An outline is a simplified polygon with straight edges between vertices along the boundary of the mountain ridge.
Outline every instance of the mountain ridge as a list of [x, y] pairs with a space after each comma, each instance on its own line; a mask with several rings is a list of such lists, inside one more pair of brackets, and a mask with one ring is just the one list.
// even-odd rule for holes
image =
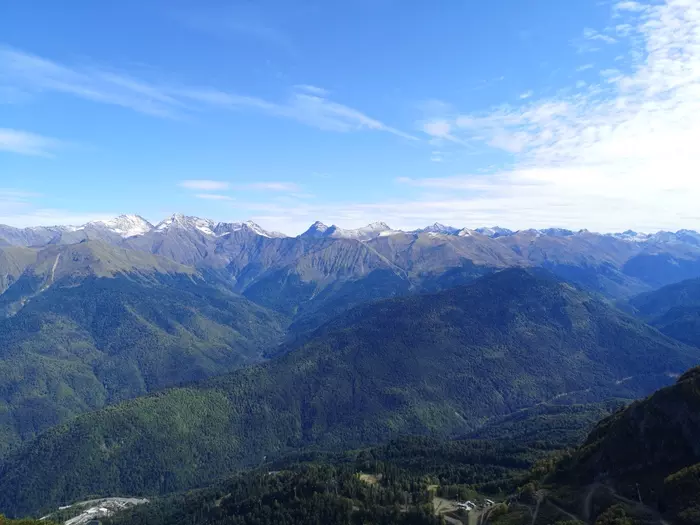
[[666, 373], [677, 373], [700, 360], [700, 350], [682, 345], [545, 272], [510, 269], [447, 291], [385, 300], [357, 307], [319, 328], [313, 335], [275, 360], [186, 387], [175, 388], [83, 415], [44, 433], [7, 459], [0, 468], [0, 509], [24, 513], [97, 493], [158, 493], [187, 488], [269, 455], [310, 445], [335, 450], [379, 442], [401, 434], [433, 434], [446, 437], [465, 434], [490, 417], [506, 414], [573, 391], [591, 402], [612, 396], [637, 397], [669, 382]]
[[247, 227], [264, 236], [281, 237], [305, 237], [322, 236], [363, 240], [368, 240], [384, 232], [393, 232], [411, 234], [430, 233], [440, 235], [458, 235], [462, 232], [472, 232], [492, 238], [503, 237], [525, 232], [535, 232], [543, 235], [558, 236], [568, 236], [589, 233], [607, 236], [636, 243], [667, 241], [686, 241], [700, 246], [700, 233], [694, 230], [682, 229], [675, 231], [660, 230], [653, 233], [642, 233], [631, 230], [620, 232], [591, 232], [587, 229], [573, 230], [556, 227], [550, 227], [539, 229], [525, 229], [513, 230], [497, 226], [472, 228], [466, 227], [459, 228], [437, 222], [426, 227], [410, 230], [394, 229], [384, 222], [378, 221], [359, 228], [346, 229], [334, 224], [329, 226], [320, 221], [316, 221], [304, 232], [295, 236], [266, 230], [253, 221], [235, 222], [218, 221], [179, 213], [174, 214], [154, 224], [136, 214], [125, 214], [109, 219], [97, 219], [81, 225], [48, 225], [21, 228], [0, 224], [0, 240], [8, 244], [13, 231], [18, 238], [23, 231], [25, 236], [34, 231], [34, 237], [40, 238], [51, 232], [73, 233], [91, 228], [100, 228], [117, 233], [125, 238], [144, 234], [154, 230], [161, 229], [170, 224], [199, 228], [208, 235], [215, 235]]

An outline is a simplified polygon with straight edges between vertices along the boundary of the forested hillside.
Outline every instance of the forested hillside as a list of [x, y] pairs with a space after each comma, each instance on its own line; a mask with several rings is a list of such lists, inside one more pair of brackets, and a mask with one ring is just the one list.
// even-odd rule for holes
[[232, 293], [210, 287], [188, 275], [153, 273], [149, 275], [123, 274], [111, 278], [92, 276], [58, 278], [45, 288], [41, 285], [23, 287], [20, 280], [2, 296], [10, 304], [22, 303], [16, 314], [0, 319], [0, 457], [18, 443], [79, 413], [138, 396], [164, 387], [206, 378], [261, 360], [262, 352], [281, 340], [286, 319]]
[[667, 374], [681, 371], [700, 360], [699, 350], [672, 341], [642, 323], [548, 275], [510, 269], [447, 292], [390, 300], [360, 307], [322, 327], [307, 341], [275, 360], [188, 388], [174, 389], [78, 417], [69, 423], [50, 429], [5, 462], [0, 471], [0, 509], [25, 513], [92, 494], [152, 494], [187, 488], [268, 456], [310, 446], [339, 450], [410, 434], [432, 434], [445, 437], [457, 436], [478, 428], [493, 416], [505, 415], [550, 399], [596, 401], [615, 395], [629, 398], [638, 397], [669, 381]]
[[666, 286], [652, 292], [645, 293], [633, 298], [629, 303], [635, 308], [639, 315], [662, 332], [669, 336], [694, 346], [700, 346], [700, 279], [691, 279]]

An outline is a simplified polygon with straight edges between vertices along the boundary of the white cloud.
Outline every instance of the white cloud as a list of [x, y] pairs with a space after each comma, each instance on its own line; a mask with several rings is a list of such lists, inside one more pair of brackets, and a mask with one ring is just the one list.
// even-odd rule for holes
[[0, 47], [0, 80], [9, 87], [30, 92], [55, 92], [70, 95], [95, 102], [119, 106], [152, 116], [179, 119], [193, 116], [206, 109], [221, 108], [256, 111], [273, 116], [292, 119], [319, 129], [338, 132], [368, 130], [381, 131], [411, 140], [416, 138], [352, 108], [327, 99], [324, 89], [309, 85], [298, 87], [284, 102], [273, 102], [258, 97], [237, 94], [210, 87], [196, 87], [170, 84], [166, 85], [149, 82], [124, 73], [91, 66], [69, 66], [7, 47]]
[[626, 37], [630, 35], [634, 30], [633, 26], [629, 24], [619, 24], [615, 26], [615, 31], [622, 37]]
[[217, 192], [228, 190], [249, 191], [293, 192], [300, 193], [300, 188], [298, 184], [290, 182], [268, 181], [235, 184], [225, 181], [196, 179], [194, 180], [184, 180], [178, 183], [179, 187], [202, 192], [193, 194], [196, 198], [212, 200], [235, 200], [231, 197]]
[[278, 191], [276, 192], [285, 191], [298, 192], [300, 189], [298, 185], [294, 183], [286, 182], [257, 182], [248, 184], [242, 186], [242, 188], [254, 190], [269, 191]]
[[228, 189], [231, 185], [227, 182], [223, 181], [209, 180], [204, 180], [199, 179], [195, 180], [185, 180], [180, 182], [179, 185], [184, 188], [195, 190], [211, 191], [224, 190]]
[[617, 11], [625, 11], [640, 12], [645, 10], [648, 7], [636, 1], [621, 1], [614, 4], [614, 9]]
[[585, 71], [593, 68], [594, 66], [595, 65], [588, 63], [590, 64], [585, 64], [578, 67], [577, 67], [576, 71], [579, 72]]
[[[462, 201], [449, 194], [451, 205], [465, 217], [472, 217], [477, 224], [486, 219], [516, 226], [554, 224], [605, 229], [630, 227], [651, 229], [700, 226], [697, 203], [700, 199], [700, 178], [696, 175], [700, 160], [700, 46], [700, 3], [686, 0], [668, 0], [665, 4], [634, 11], [632, 44], [641, 43], [635, 50], [642, 59], [628, 74], [615, 69], [601, 71], [604, 83], [519, 106], [505, 105], [485, 113], [460, 115], [442, 126], [458, 139], [471, 144], [483, 144], [513, 154], [513, 166], [485, 175], [403, 182], [417, 187], [468, 192]], [[436, 200], [406, 204], [412, 210], [440, 210]], [[444, 214], [435, 219], [449, 219]]]
[[68, 210], [45, 208], [40, 205], [41, 194], [31, 191], [13, 188], [0, 188], [0, 225], [7, 225], [17, 227], [48, 226], [59, 225], [80, 225], [92, 220], [109, 219], [118, 214], [88, 213], [72, 212]]
[[293, 86], [300, 91], [304, 91], [313, 95], [321, 96], [325, 96], [329, 94], [328, 90], [320, 87], [308, 84], [300, 84]]
[[233, 197], [226, 195], [221, 194], [203, 193], [193, 195], [197, 198], [206, 200], [225, 201], [230, 201], [235, 200]]
[[24, 131], [14, 129], [0, 128], [0, 151], [4, 151], [26, 155], [41, 156], [51, 156], [54, 151], [60, 147], [62, 143], [55, 139]]
[[523, 100], [531, 98], [534, 94], [535, 93], [531, 90], [529, 90], [519, 95], [519, 98]]
[[585, 28], [583, 34], [584, 39], [594, 41], [600, 41], [609, 44], [617, 43], [616, 39], [608, 35], [601, 33], [596, 30], [589, 28]]
[[445, 118], [440, 118], [423, 122], [422, 129], [426, 134], [430, 135], [433, 139], [437, 139], [436, 143], [439, 148], [439, 142], [444, 140], [460, 144], [464, 144], [463, 141], [456, 137], [452, 134], [453, 124]]

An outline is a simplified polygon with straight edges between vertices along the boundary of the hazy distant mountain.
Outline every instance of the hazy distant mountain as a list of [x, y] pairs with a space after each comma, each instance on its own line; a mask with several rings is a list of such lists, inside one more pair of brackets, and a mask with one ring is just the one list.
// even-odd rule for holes
[[508, 229], [496, 226], [494, 227], [487, 227], [477, 228], [476, 231], [480, 233], [489, 237], [495, 238], [510, 235], [514, 233], [513, 231]]
[[451, 226], [447, 226], [436, 222], [436, 223], [421, 229], [414, 230], [409, 233], [429, 233], [451, 235], [455, 235], [460, 229]]
[[[346, 229], [317, 222], [297, 238], [265, 230], [254, 222], [226, 223], [176, 213], [154, 226], [137, 215], [121, 216], [109, 221], [97, 221], [76, 227], [39, 228], [21, 229], [0, 227], [0, 244], [39, 246], [76, 243], [85, 240], [99, 240], [119, 247], [156, 254], [198, 269], [228, 288], [288, 314], [308, 317], [311, 312], [336, 312], [366, 300], [463, 284], [476, 277], [504, 267], [541, 266], [574, 283], [613, 298], [624, 298], [687, 278], [700, 277], [700, 234], [687, 230], [646, 235], [629, 232], [618, 234], [598, 234], [583, 230], [575, 232], [559, 228], [513, 231], [498, 227], [470, 229], [459, 229], [437, 223], [412, 232], [401, 232], [380, 221], [359, 229]], [[18, 264], [4, 272], [0, 260], [0, 288], [17, 273]]]
[[137, 235], [141, 235], [153, 229], [153, 225], [138, 215], [122, 215], [110, 220], [100, 220], [87, 223], [83, 228], [103, 228], [126, 238]]
[[89, 495], [128, 493], [146, 494], [172, 491], [203, 483], [243, 464], [258, 463], [264, 456], [315, 444], [325, 449], [341, 450], [409, 433], [456, 437], [480, 426], [486, 417], [510, 413], [560, 395], [559, 402], [602, 399], [612, 395], [634, 397], [649, 392], [700, 359], [700, 350], [682, 345], [593, 298], [546, 275], [519, 270], [508, 270], [444, 292], [394, 299], [358, 307], [332, 321], [273, 361], [193, 386], [174, 389], [81, 416], [40, 436], [0, 466], [0, 509], [24, 514]]
[[317, 221], [305, 232], [298, 237], [303, 238], [325, 238], [350, 239], [362, 241], [366, 241], [382, 235], [390, 234], [394, 232], [385, 222], [376, 222], [361, 228], [355, 229], [343, 229], [335, 225], [329, 226]]

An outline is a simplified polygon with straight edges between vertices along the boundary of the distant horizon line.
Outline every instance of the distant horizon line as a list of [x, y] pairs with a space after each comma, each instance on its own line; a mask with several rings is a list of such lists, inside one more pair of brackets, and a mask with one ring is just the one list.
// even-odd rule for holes
[[[382, 220], [370, 222], [364, 226], [353, 228], [345, 228], [334, 223], [328, 224], [319, 220], [312, 222], [308, 228], [299, 234], [291, 235], [285, 233], [264, 228], [256, 220], [216, 220], [194, 215], [177, 212], [169, 215], [157, 222], [152, 221], [139, 214], [134, 213], [117, 215], [109, 218], [98, 218], [79, 224], [46, 224], [31, 226], [15, 226], [8, 224], [0, 223], [0, 227], [20, 230], [55, 229], [65, 229], [80, 230], [92, 224], [106, 223], [122, 218], [136, 218], [142, 220], [154, 229], [169, 220], [178, 217], [189, 219], [203, 220], [215, 225], [224, 224], [238, 224], [242, 225], [251, 224], [269, 233], [281, 234], [290, 238], [300, 237], [316, 226], [322, 226], [326, 228], [350, 232], [364, 230], [372, 226], [381, 225], [387, 227], [381, 231], [411, 234], [424, 233], [433, 233], [451, 235], [455, 235], [460, 232], [473, 232], [483, 235], [486, 230], [497, 230], [493, 233], [503, 232], [503, 236], [526, 232], [551, 233], [561, 232], [571, 235], [587, 233], [610, 236], [646, 236], [650, 237], [665, 233], [677, 234], [686, 232], [700, 234], [697, 230], [686, 228], [681, 228], [677, 230], [659, 229], [655, 231], [640, 231], [630, 228], [620, 231], [611, 230], [607, 231], [596, 231], [585, 228], [575, 229], [556, 226], [551, 226], [540, 228], [521, 228], [517, 229], [499, 226], [457, 227], [437, 221], [422, 227], [410, 229], [393, 228], [386, 222]], [[440, 227], [450, 231], [450, 233], [431, 230]]]

